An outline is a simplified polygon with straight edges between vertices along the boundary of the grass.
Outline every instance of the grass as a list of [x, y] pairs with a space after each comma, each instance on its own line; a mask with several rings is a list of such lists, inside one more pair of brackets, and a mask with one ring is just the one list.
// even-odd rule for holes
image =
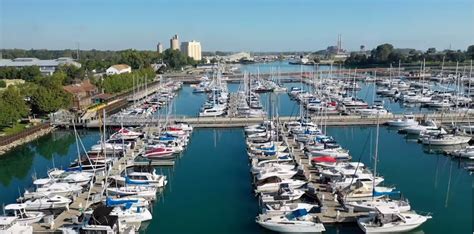
[[0, 126], [0, 136], [6, 136], [14, 134], [20, 132], [26, 128], [27, 128], [28, 124], [22, 123], [16, 123], [14, 126], [10, 127], [5, 127], [1, 128]]

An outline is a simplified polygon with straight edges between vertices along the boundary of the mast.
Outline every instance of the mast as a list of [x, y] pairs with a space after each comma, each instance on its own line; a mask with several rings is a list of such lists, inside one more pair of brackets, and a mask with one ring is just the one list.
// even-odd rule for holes
[[378, 157], [378, 153], [379, 135], [379, 114], [377, 111], [377, 118], [376, 135], [375, 143], [374, 158], [374, 164], [373, 181], [373, 185], [372, 199], [374, 199], [374, 195], [376, 184], [377, 167]]

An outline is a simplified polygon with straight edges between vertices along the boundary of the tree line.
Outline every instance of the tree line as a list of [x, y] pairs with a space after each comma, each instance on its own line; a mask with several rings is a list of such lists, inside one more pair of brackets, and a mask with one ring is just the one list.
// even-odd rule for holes
[[143, 69], [136, 70], [131, 73], [126, 73], [107, 76], [93, 80], [94, 84], [101, 89], [106, 93], [112, 93], [114, 94], [129, 90], [140, 85], [144, 85], [146, 81], [146, 83], [153, 81], [156, 75], [152, 68], [145, 68]]
[[413, 63], [425, 60], [427, 62], [435, 62], [439, 63], [443, 61], [448, 62], [464, 62], [474, 59], [474, 45], [469, 46], [466, 51], [456, 50], [447, 50], [439, 52], [434, 48], [430, 48], [425, 52], [418, 51], [414, 49], [397, 49], [391, 44], [386, 43], [376, 47], [376, 48], [370, 51], [370, 54], [358, 52], [351, 53], [349, 58], [345, 62], [346, 65], [363, 66], [368, 66], [385, 65], [403, 63]]
[[138, 50], [130, 49], [119, 51], [81, 50], [79, 52], [72, 50], [37, 50], [7, 49], [2, 49], [1, 52], [4, 59], [12, 59], [20, 57], [34, 57], [40, 59], [55, 59], [61, 57], [72, 57], [82, 64], [82, 69], [85, 71], [103, 71], [112, 65], [121, 63], [130, 65], [134, 69], [148, 68], [150, 64], [162, 62], [166, 64], [168, 69], [180, 69], [184, 66], [197, 64], [198, 62], [178, 51], [169, 49], [160, 54], [155, 51]]

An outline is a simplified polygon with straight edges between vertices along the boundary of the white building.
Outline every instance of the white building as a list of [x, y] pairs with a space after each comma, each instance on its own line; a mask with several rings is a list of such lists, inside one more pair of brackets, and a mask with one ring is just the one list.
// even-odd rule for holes
[[193, 40], [194, 41], [184, 42], [181, 45], [181, 51], [186, 55], [192, 58], [197, 61], [201, 60], [202, 58], [201, 46], [200, 42], [195, 41]]
[[131, 73], [131, 67], [129, 65], [125, 64], [115, 64], [117, 65], [113, 65], [106, 70], [106, 74], [109, 75], [121, 74], [126, 73]]
[[163, 45], [160, 43], [158, 43], [157, 46], [157, 53], [161, 54], [162, 52], [163, 54]]
[[170, 40], [170, 46], [171, 50], [177, 50], [181, 49], [179, 47], [179, 39], [177, 34], [173, 36]]
[[45, 75], [49, 75], [53, 74], [58, 67], [62, 65], [72, 65], [80, 68], [81, 64], [75, 61], [69, 57], [61, 57], [61, 58], [50, 60], [42, 60], [35, 58], [16, 58], [12, 60], [10, 59], [0, 59], [0, 67], [12, 67], [21, 68], [31, 66], [35, 66], [39, 67], [40, 72]]

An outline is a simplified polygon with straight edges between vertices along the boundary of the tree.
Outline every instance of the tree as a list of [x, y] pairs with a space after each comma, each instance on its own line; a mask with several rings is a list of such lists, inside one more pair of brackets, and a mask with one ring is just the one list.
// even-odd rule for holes
[[466, 53], [469, 58], [470, 59], [474, 59], [474, 45], [470, 45], [467, 49], [467, 52]]
[[28, 106], [27, 106], [23, 96], [21, 95], [20, 91], [17, 87], [13, 86], [9, 86], [6, 90], [1, 93], [0, 98], [0, 126], [5, 126], [10, 125], [14, 123], [21, 118], [27, 116], [29, 112]]
[[6, 86], [6, 82], [4, 80], [0, 80], [0, 88], [5, 88]]
[[82, 80], [84, 79], [85, 73], [84, 69], [82, 68], [77, 67], [73, 65], [63, 65], [58, 68], [55, 73], [62, 72], [66, 75], [66, 77], [64, 81], [64, 84], [72, 84], [74, 80], [78, 80], [76, 79]]
[[72, 101], [72, 98], [70, 94], [65, 92], [62, 88], [54, 87], [46, 88], [48, 87], [38, 85], [35, 90], [31, 97], [31, 103], [32, 109], [34, 113], [43, 114], [54, 112], [60, 109], [69, 107]]
[[425, 52], [428, 54], [435, 54], [436, 52], [436, 48], [427, 48], [429, 49]]
[[375, 63], [388, 63], [389, 61], [389, 56], [393, 51], [394, 48], [393, 45], [386, 43], [387, 44], [383, 44], [376, 47], [376, 49], [372, 50], [371, 55], [372, 53], [372, 58]]

